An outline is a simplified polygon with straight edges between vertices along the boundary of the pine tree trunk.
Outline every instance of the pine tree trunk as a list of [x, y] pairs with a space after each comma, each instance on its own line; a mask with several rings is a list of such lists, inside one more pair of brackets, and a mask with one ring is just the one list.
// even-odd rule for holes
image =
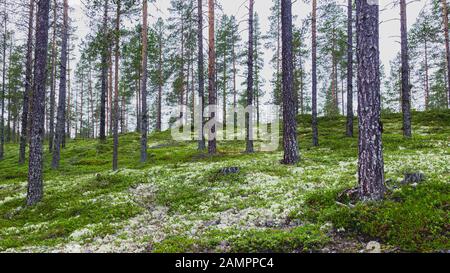
[[58, 109], [57, 116], [57, 122], [55, 138], [52, 163], [52, 168], [55, 169], [59, 168], [60, 158], [60, 151], [62, 142], [65, 135], [65, 125], [66, 97], [66, 93], [67, 67], [66, 69], [67, 61], [67, 51], [68, 29], [68, 0], [64, 0], [63, 22], [62, 37], [61, 49], [60, 70], [59, 95]]
[[5, 100], [6, 72], [7, 74], [6, 67], [6, 59], [7, 37], [7, 16], [5, 13], [4, 18], [4, 23], [3, 46], [2, 75], [2, 83], [1, 104], [2, 105], [1, 110], [0, 133], [0, 160], [4, 160], [4, 154], [5, 132], [4, 116], [5, 112]]
[[[450, 79], [450, 48], [449, 31], [448, 27], [449, 23], [448, 16], [448, 11], [447, 0], [441, 0], [443, 9], [443, 15], [442, 13], [443, 19], [444, 28], [445, 44], [446, 50], [447, 70], [447, 79]], [[448, 95], [447, 93], [448, 104], [448, 108], [450, 108], [450, 84], [447, 85], [447, 89]]]
[[[209, 62], [208, 77], [209, 83], [208, 88], [209, 96], [210, 118], [210, 122], [216, 118], [217, 111], [216, 80], [215, 81], [216, 73], [216, 65], [215, 42], [215, 5], [214, 7], [215, 1], [213, 0], [208, 0], [209, 6]], [[216, 139], [214, 136], [216, 132], [216, 125], [214, 124], [210, 130], [209, 134], [208, 145], [208, 150], [209, 154], [215, 154], [217, 151], [216, 143]]]
[[379, 6], [368, 2], [370, 0], [363, 0], [358, 4], [357, 21], [357, 33], [365, 35], [358, 35], [358, 99], [359, 105], [358, 109], [359, 115], [359, 175], [360, 195], [363, 200], [379, 200], [383, 199], [385, 191], [384, 180], [384, 165], [382, 147], [381, 106], [380, 81], [379, 40]]
[[299, 155], [296, 130], [297, 128], [295, 114], [295, 107], [293, 87], [293, 69], [292, 41], [293, 37], [292, 30], [292, 4], [291, 0], [281, 0], [282, 26], [282, 57], [283, 99], [283, 135], [284, 155], [283, 164], [296, 164], [299, 160]]
[[114, 108], [113, 113], [114, 111], [113, 130], [113, 169], [114, 171], [118, 169], [118, 152], [119, 140], [118, 136], [119, 130], [119, 73], [120, 36], [120, 22], [121, 4], [121, 0], [118, 0], [117, 3], [116, 21], [115, 54], [115, 73]]
[[48, 36], [49, 10], [50, 5], [48, 0], [39, 0], [37, 5], [38, 7], [36, 37], [35, 50], [34, 89], [32, 99], [31, 125], [30, 144], [30, 152], [28, 178], [27, 201], [28, 206], [34, 205], [42, 199], [43, 195], [43, 147], [44, 127], [46, 78], [47, 76], [47, 58]]
[[27, 45], [26, 60], [25, 83], [25, 87], [23, 99], [23, 108], [21, 120], [21, 134], [20, 138], [19, 159], [19, 164], [25, 164], [25, 157], [28, 135], [28, 130], [29, 102], [31, 97], [32, 87], [32, 77], [33, 69], [32, 71], [33, 57], [33, 52], [32, 54], [33, 46], [33, 33], [34, 11], [34, 0], [30, 0], [29, 7], [28, 30]]
[[65, 148], [66, 143], [66, 139], [70, 139], [71, 137], [71, 120], [72, 116], [71, 109], [72, 105], [71, 104], [72, 97], [71, 90], [71, 78], [70, 57], [70, 43], [69, 34], [67, 34], [67, 103], [66, 124], [66, 131], [65, 136], [62, 143], [62, 148]]
[[347, 45], [347, 120], [346, 134], [349, 138], [354, 136], [354, 125], [353, 121], [354, 117], [353, 102], [353, 0], [348, 0], [348, 5], [347, 7], [348, 11], [347, 34], [348, 38]]
[[84, 107], [83, 109], [84, 101], [84, 75], [85, 77], [84, 73], [84, 69], [82, 69], [81, 76], [81, 80], [80, 97], [80, 135], [83, 139], [84, 138], [83, 131], [83, 115]]
[[141, 103], [142, 107], [142, 121], [141, 123], [142, 127], [141, 131], [142, 135], [141, 140], [141, 162], [147, 162], [147, 144], [148, 122], [147, 95], [147, 79], [148, 73], [147, 66], [148, 52], [147, 54], [148, 46], [148, 27], [147, 23], [148, 13], [148, 5], [147, 0], [143, 0], [143, 15], [142, 38], [142, 76], [141, 91], [142, 99]]
[[49, 124], [49, 135], [48, 139], [49, 143], [49, 152], [51, 153], [53, 152], [54, 136], [55, 131], [54, 127], [55, 117], [55, 104], [56, 82], [56, 60], [57, 56], [56, 47], [56, 40], [57, 18], [57, 12], [58, 6], [56, 0], [53, 0], [53, 26], [52, 43], [51, 58], [52, 56], [51, 67], [50, 85], [50, 89]]
[[253, 47], [254, 42], [253, 38], [254, 32], [254, 11], [253, 13], [254, 7], [254, 0], [249, 0], [249, 29], [248, 52], [248, 57], [247, 64], [248, 68], [247, 79], [247, 107], [250, 107], [249, 111], [246, 115], [246, 153], [254, 153], [253, 138], [254, 138], [253, 131], [253, 112], [254, 114], [253, 105], [253, 99], [254, 93], [253, 95], [254, 83], [253, 75], [254, 57], [254, 45]]
[[108, 47], [107, 40], [106, 36], [108, 32], [108, 12], [109, 2], [108, 0], [104, 0], [103, 30], [104, 40], [105, 45], [103, 45], [102, 50], [102, 60], [101, 83], [101, 88], [100, 111], [100, 128], [99, 137], [101, 141], [106, 141], [106, 99], [108, 92]]
[[204, 95], [204, 66], [203, 43], [203, 0], [198, 0], [197, 3], [198, 31], [197, 29], [198, 56], [198, 80], [199, 88], [198, 86], [199, 105], [200, 109], [198, 118], [200, 123], [198, 127], [198, 150], [202, 151], [206, 149], [204, 134], [204, 110], [205, 106]]
[[158, 41], [159, 45], [159, 54], [158, 69], [159, 79], [158, 86], [157, 107], [157, 111], [156, 130], [157, 132], [161, 132], [162, 128], [162, 99], [163, 79], [163, 63], [162, 56], [163, 52], [162, 37], [163, 34], [161, 30], [159, 33]]
[[412, 137], [411, 128], [411, 99], [409, 79], [409, 57], [408, 50], [407, 27], [406, 2], [406, 0], [400, 0], [401, 18], [401, 48], [402, 70], [402, 101], [403, 123], [403, 133], [405, 137]]
[[318, 120], [317, 113], [318, 115], [317, 104], [317, 0], [312, 0], [312, 120], [313, 142], [313, 146], [319, 146], [318, 127]]
[[[114, 120], [114, 107], [113, 82], [113, 75], [112, 48], [112, 40], [110, 40], [109, 57], [109, 75], [108, 92], [110, 97], [109, 104], [109, 123], [110, 121], [109, 128], [109, 134], [111, 135], [113, 134]], [[110, 35], [110, 33], [107, 34]]]
[[430, 94], [429, 89], [429, 74], [428, 55], [428, 49], [427, 40], [425, 40], [424, 43], [424, 57], [425, 75], [425, 110], [428, 111], [429, 109], [429, 98]]

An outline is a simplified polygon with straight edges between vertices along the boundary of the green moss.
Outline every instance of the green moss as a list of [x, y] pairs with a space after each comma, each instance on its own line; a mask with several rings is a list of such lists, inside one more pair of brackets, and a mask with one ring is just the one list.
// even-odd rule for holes
[[[357, 154], [357, 134], [353, 139], [344, 136], [346, 117], [319, 118], [320, 147], [312, 147], [311, 116], [298, 116], [298, 129], [302, 161], [295, 166], [280, 166], [281, 152], [244, 154], [245, 141], [219, 142], [219, 155], [211, 156], [197, 150], [197, 142], [176, 142], [171, 139], [169, 131], [149, 135], [149, 163], [139, 163], [139, 134], [132, 133], [120, 135], [119, 158], [119, 171], [111, 173], [112, 137], [104, 141], [83, 139], [69, 140], [62, 152], [60, 170], [50, 169], [51, 154], [46, 151], [44, 166], [45, 192], [44, 199], [37, 207], [29, 208], [25, 206], [27, 164], [18, 166], [18, 145], [6, 144], [5, 159], [0, 162], [0, 249], [40, 246], [52, 246], [73, 242], [72, 233], [88, 228], [89, 233], [78, 240], [81, 244], [90, 242], [96, 237], [114, 234], [132, 218], [161, 206], [169, 209], [160, 228], [167, 236], [162, 242], [152, 244], [152, 238], [138, 237], [152, 245], [155, 252], [190, 252], [212, 251], [253, 252], [313, 251], [319, 249], [331, 239], [318, 228], [331, 221], [335, 228], [344, 228], [351, 234], [382, 241], [406, 251], [435, 251], [449, 249], [449, 203], [450, 111], [413, 113], [414, 138], [404, 139], [401, 130], [402, 117], [398, 114], [383, 115], [384, 134], [383, 139], [386, 167], [386, 178], [396, 181], [402, 178], [404, 172], [424, 172], [428, 180], [416, 188], [405, 187], [389, 196], [386, 201], [378, 203], [359, 203], [354, 209], [337, 205], [335, 201], [338, 193], [347, 188], [356, 186]], [[287, 229], [281, 224], [272, 228], [251, 229], [243, 228], [251, 219], [262, 217], [254, 214], [269, 211], [276, 217], [285, 210], [291, 211], [286, 220], [298, 220], [306, 226]], [[198, 228], [194, 223], [215, 221], [223, 215], [237, 221], [218, 229], [215, 224]], [[153, 185], [155, 192], [150, 196], [135, 197], [132, 192], [141, 184]], [[223, 167], [240, 167], [240, 173], [224, 175], [219, 172]], [[237, 214], [249, 210], [250, 216]]]

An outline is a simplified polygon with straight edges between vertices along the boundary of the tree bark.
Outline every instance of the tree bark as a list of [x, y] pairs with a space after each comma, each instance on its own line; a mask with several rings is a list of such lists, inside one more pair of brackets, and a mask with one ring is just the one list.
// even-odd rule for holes
[[299, 155], [297, 139], [297, 128], [295, 114], [295, 105], [293, 87], [293, 69], [292, 41], [293, 37], [292, 30], [292, 4], [291, 0], [281, 0], [282, 34], [282, 71], [283, 93], [283, 135], [284, 155], [283, 164], [296, 164], [299, 160]]
[[254, 83], [253, 75], [254, 57], [254, 42], [253, 38], [254, 30], [254, 11], [253, 13], [254, 7], [254, 0], [249, 0], [249, 29], [248, 52], [248, 59], [247, 64], [248, 68], [247, 83], [247, 107], [250, 107], [249, 111], [246, 115], [246, 153], [254, 153], [253, 136], [253, 112], [254, 114], [253, 105], [253, 99], [254, 93], [253, 95]]
[[409, 65], [408, 43], [407, 36], [407, 25], [406, 4], [406, 0], [400, 0], [401, 30], [401, 50], [402, 72], [402, 101], [403, 123], [403, 133], [405, 137], [412, 137], [411, 128], [411, 99], [409, 79], [409, 72], [410, 74]]
[[353, 0], [348, 0], [348, 19], [347, 34], [348, 38], [347, 45], [347, 120], [346, 134], [349, 138], [354, 136], [354, 125], [353, 121], [354, 117], [353, 102]]
[[429, 89], [429, 74], [428, 55], [428, 47], [427, 40], [425, 40], [424, 43], [424, 57], [425, 75], [425, 110], [428, 111], [429, 109], [429, 98], [430, 94]]
[[0, 160], [4, 160], [4, 150], [5, 134], [4, 136], [5, 130], [4, 118], [5, 110], [5, 97], [6, 75], [6, 59], [7, 37], [7, 31], [8, 33], [7, 24], [7, 16], [8, 15], [4, 14], [4, 21], [3, 48], [3, 58], [2, 63], [3, 61], [2, 76], [2, 84], [1, 103], [2, 107], [1, 108], [1, 112], [0, 133]]
[[[445, 43], [446, 50], [447, 70], [447, 79], [450, 79], [450, 48], [449, 31], [448, 27], [449, 23], [448, 16], [448, 11], [447, 0], [441, 0], [442, 4], [443, 12], [442, 16], [443, 16], [444, 31]], [[450, 108], [450, 84], [447, 85], [447, 89], [448, 95], [447, 93], [448, 103], [448, 108]]]
[[205, 106], [204, 97], [204, 66], [203, 43], [203, 0], [198, 0], [197, 8], [198, 26], [197, 34], [198, 34], [197, 40], [198, 44], [198, 80], [199, 88], [198, 86], [199, 106], [200, 108], [199, 113], [199, 117], [200, 125], [198, 129], [198, 150], [202, 151], [206, 149], [204, 134], [204, 110]]
[[380, 78], [379, 41], [379, 7], [368, 0], [361, 0], [357, 6], [358, 10], [357, 15], [358, 49], [358, 91], [359, 139], [359, 168], [358, 172], [359, 176], [360, 195], [363, 200], [379, 200], [383, 199], [385, 193], [384, 174], [384, 166], [382, 144], [381, 109]]
[[101, 141], [106, 141], [106, 99], [108, 91], [108, 46], [107, 41], [108, 41], [107, 37], [108, 29], [108, 12], [109, 2], [108, 0], [104, 0], [103, 28], [104, 42], [105, 43], [102, 48], [102, 61], [101, 84], [101, 88], [100, 111], [100, 128], [99, 137]]
[[148, 27], [147, 23], [148, 15], [148, 4], [147, 0], [143, 0], [143, 15], [142, 38], [142, 75], [141, 92], [141, 96], [142, 114], [141, 112], [142, 119], [141, 126], [142, 124], [141, 134], [142, 132], [141, 143], [141, 162], [147, 162], [147, 145], [148, 123], [147, 95], [147, 80], [148, 72], [147, 68], [148, 50]]
[[43, 148], [44, 126], [45, 104], [45, 90], [47, 71], [47, 58], [48, 36], [49, 10], [49, 0], [40, 0], [37, 2], [38, 8], [35, 52], [34, 89], [32, 99], [31, 127], [30, 142], [30, 152], [28, 178], [27, 201], [28, 206], [34, 205], [42, 199], [43, 195]]
[[25, 87], [23, 99], [23, 108], [21, 120], [21, 134], [20, 138], [19, 159], [19, 164], [25, 164], [25, 157], [28, 135], [28, 123], [29, 101], [31, 96], [32, 88], [32, 77], [33, 69], [32, 71], [33, 57], [33, 52], [32, 54], [33, 46], [33, 33], [34, 11], [34, 0], [30, 0], [29, 5], [28, 31], [27, 44], [26, 62], [25, 83]]
[[160, 29], [158, 38], [159, 50], [158, 71], [159, 76], [158, 79], [159, 80], [158, 85], [157, 107], [157, 111], [156, 130], [157, 132], [161, 132], [162, 128], [162, 99], [163, 79], [163, 57], [162, 59], [163, 50], [162, 37], [163, 33]]
[[52, 57], [51, 65], [50, 88], [50, 104], [49, 108], [50, 113], [49, 122], [49, 135], [48, 139], [49, 143], [49, 153], [53, 152], [54, 136], [55, 131], [54, 127], [55, 117], [55, 104], [56, 82], [56, 54], [57, 56], [56, 47], [56, 41], [57, 19], [57, 12], [58, 6], [56, 0], [53, 0], [53, 27], [52, 42], [51, 59]]
[[118, 169], [118, 155], [119, 137], [118, 139], [119, 125], [119, 69], [120, 47], [120, 24], [121, 4], [121, 0], [117, 0], [116, 24], [115, 43], [115, 76], [114, 105], [113, 136], [113, 169], [114, 171]]
[[60, 158], [60, 151], [62, 142], [65, 135], [65, 125], [66, 97], [66, 93], [67, 67], [66, 69], [67, 61], [67, 53], [68, 19], [68, 0], [64, 0], [63, 22], [62, 39], [61, 48], [60, 71], [59, 93], [59, 97], [57, 117], [57, 122], [55, 138], [52, 163], [52, 168], [55, 169], [59, 168]]
[[312, 120], [313, 142], [313, 146], [319, 146], [318, 128], [317, 107], [317, 0], [312, 0]]
[[[215, 1], [213, 0], [208, 0], [209, 6], [209, 61], [209, 67], [208, 76], [209, 82], [208, 89], [209, 95], [210, 121], [214, 120], [216, 116], [217, 112], [216, 83], [215, 79], [216, 75], [216, 69], [215, 38], [215, 5], [214, 7]], [[216, 127], [214, 123], [209, 133], [208, 146], [208, 150], [209, 154], [215, 154], [217, 151], [216, 142], [216, 138], [212, 136], [216, 133]]]

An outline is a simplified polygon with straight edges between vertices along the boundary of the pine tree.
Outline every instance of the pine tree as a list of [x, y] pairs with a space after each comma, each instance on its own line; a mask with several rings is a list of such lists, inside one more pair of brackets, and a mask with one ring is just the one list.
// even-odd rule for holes
[[148, 13], [148, 4], [147, 0], [143, 0], [143, 10], [142, 41], [142, 76], [141, 93], [142, 97], [141, 101], [142, 109], [142, 127], [141, 131], [142, 135], [141, 140], [141, 162], [147, 162], [147, 143], [148, 121], [147, 96], [147, 80], [148, 72], [147, 68], [148, 44], [148, 25], [147, 21]]
[[293, 39], [292, 32], [292, 4], [291, 0], [281, 0], [282, 26], [282, 57], [283, 107], [283, 135], [284, 155], [283, 164], [296, 164], [299, 160], [299, 156], [297, 138], [297, 130], [295, 115], [295, 107], [293, 89], [293, 69], [292, 40]]
[[411, 100], [410, 87], [409, 76], [410, 72], [409, 67], [409, 60], [407, 30], [406, 4], [406, 0], [400, 0], [401, 28], [401, 48], [402, 70], [402, 102], [403, 124], [403, 135], [406, 137], [412, 137], [411, 126]]
[[64, 0], [63, 5], [63, 23], [62, 36], [60, 66], [59, 96], [56, 131], [52, 163], [52, 168], [56, 170], [59, 166], [60, 158], [60, 151], [63, 140], [65, 136], [66, 109], [67, 79], [67, 67], [68, 33], [68, 0]]
[[37, 4], [38, 9], [37, 16], [36, 42], [35, 49], [34, 80], [32, 102], [30, 144], [30, 152], [28, 178], [27, 205], [32, 206], [39, 202], [43, 196], [43, 148], [42, 146], [44, 134], [45, 97], [47, 70], [47, 56], [48, 36], [49, 14], [50, 5], [49, 0], [39, 0]]
[[385, 191], [384, 176], [384, 165], [382, 145], [381, 108], [380, 85], [379, 37], [379, 6], [369, 2], [369, 0], [358, 1], [357, 10], [357, 20], [356, 27], [358, 35], [358, 48], [357, 52], [358, 60], [358, 99], [359, 107], [358, 111], [359, 119], [359, 168], [358, 172], [359, 176], [360, 195], [363, 200], [380, 200], [384, 198]]

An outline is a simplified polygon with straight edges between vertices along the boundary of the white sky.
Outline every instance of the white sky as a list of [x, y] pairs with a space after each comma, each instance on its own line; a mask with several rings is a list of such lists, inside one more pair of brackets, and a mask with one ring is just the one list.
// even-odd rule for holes
[[[391, 5], [394, 0], [380, 0], [380, 48], [381, 60], [385, 67], [386, 74], [388, 73], [389, 63], [398, 53], [400, 49], [399, 39], [400, 35], [399, 7]], [[241, 25], [241, 29], [246, 29], [247, 0], [217, 0], [223, 8], [223, 12], [229, 15], [235, 15], [238, 21], [242, 21]], [[70, 5], [75, 9], [71, 15], [76, 22], [78, 29], [78, 43], [88, 32], [87, 19], [83, 14], [80, 0], [71, 0]], [[261, 27], [263, 34], [269, 30], [269, 22], [270, 8], [272, 5], [272, 0], [255, 0], [255, 11], [259, 14]], [[149, 24], [151, 24], [159, 17], [166, 18], [170, 15], [167, 9], [170, 4], [170, 0], [157, 0], [149, 6]], [[410, 27], [415, 22], [418, 15], [421, 10], [429, 0], [414, 0], [409, 2], [407, 10], [408, 14], [408, 26]], [[306, 4], [301, 0], [295, 0], [293, 6], [293, 15], [297, 15], [297, 21], [293, 24], [300, 24], [302, 19], [306, 17], [310, 14], [311, 10], [310, 4]], [[265, 79], [266, 84], [264, 88], [266, 94], [270, 94], [271, 87], [270, 82], [273, 72], [272, 68], [269, 62], [272, 56], [272, 52], [266, 50], [264, 57], [266, 63], [262, 74]], [[338, 3], [347, 6], [347, 0], [338, 0]], [[244, 42], [247, 36], [246, 31], [242, 32]], [[217, 11], [216, 17], [219, 18], [221, 11]], [[203, 0], [205, 5], [206, 10], [206, 0]]]
[[[380, 49], [382, 63], [388, 68], [390, 59], [393, 59], [401, 47], [398, 42], [400, 33], [399, 11], [399, 7], [394, 7], [390, 4], [393, 0], [380, 0], [380, 21], [382, 22], [380, 26]], [[243, 20], [247, 11], [246, 5], [241, 5], [248, 0], [217, 0], [223, 8], [225, 13], [231, 15], [235, 15], [238, 19]], [[72, 16], [76, 21], [78, 28], [79, 41], [86, 35], [88, 31], [86, 18], [82, 12], [80, 0], [72, 0], [70, 4], [74, 9]], [[269, 29], [269, 22], [267, 18], [270, 14], [270, 8], [272, 5], [272, 0], [255, 0], [255, 11], [259, 13], [263, 33]], [[149, 11], [150, 17], [150, 24], [156, 17], [162, 17], [164, 18], [168, 16], [167, 8], [170, 4], [170, 0], [156, 0], [155, 4], [150, 5]], [[408, 25], [411, 26], [415, 21], [420, 11], [428, 0], [415, 0], [408, 4]], [[311, 9], [309, 4], [305, 4], [302, 0], [297, 0], [293, 5], [293, 14], [298, 16], [297, 23], [308, 15]], [[272, 74], [271, 67], [268, 63], [265, 67], [265, 72], [266, 82], [268, 82]], [[265, 52], [265, 59], [269, 60], [272, 52]], [[342, 5], [346, 5], [347, 0], [338, 0]], [[246, 28], [244, 21], [242, 28]], [[161, 10], [156, 10], [155, 5]], [[247, 35], [244, 31], [242, 35]]]

